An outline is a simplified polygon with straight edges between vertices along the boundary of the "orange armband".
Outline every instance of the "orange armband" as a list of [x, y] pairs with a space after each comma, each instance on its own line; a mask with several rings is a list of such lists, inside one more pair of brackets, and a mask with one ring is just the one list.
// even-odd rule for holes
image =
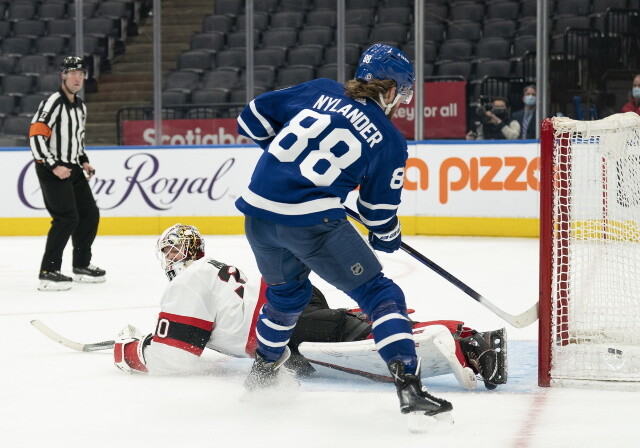
[[31, 137], [41, 135], [47, 138], [50, 138], [52, 132], [50, 128], [45, 124], [41, 122], [37, 122], [30, 125], [29, 133], [29, 137]]

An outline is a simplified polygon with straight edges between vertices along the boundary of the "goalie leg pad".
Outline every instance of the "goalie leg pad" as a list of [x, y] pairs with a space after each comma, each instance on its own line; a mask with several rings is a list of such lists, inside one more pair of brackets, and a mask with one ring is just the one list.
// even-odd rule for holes
[[444, 326], [441, 331], [434, 335], [432, 341], [434, 345], [448, 362], [455, 377], [458, 382], [462, 387], [470, 390], [475, 389], [477, 385], [476, 376], [472, 369], [461, 364], [456, 355], [456, 345], [452, 335]]

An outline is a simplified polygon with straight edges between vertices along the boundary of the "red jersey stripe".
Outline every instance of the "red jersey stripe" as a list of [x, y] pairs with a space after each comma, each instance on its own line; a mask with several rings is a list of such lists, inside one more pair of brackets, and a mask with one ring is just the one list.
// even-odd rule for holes
[[172, 322], [174, 322], [192, 326], [202, 329], [206, 331], [212, 331], [215, 322], [207, 321], [202, 319], [163, 312], [159, 313], [159, 320], [164, 318]]
[[181, 349], [191, 353], [197, 356], [200, 356], [204, 350], [203, 348], [200, 348], [176, 339], [168, 338], [161, 338], [154, 336], [152, 340], [153, 342], [167, 345]]
[[260, 310], [267, 301], [266, 296], [267, 285], [262, 277], [261, 279], [260, 289], [258, 299], [253, 315], [245, 349], [246, 353], [253, 357], [258, 343], [256, 332], [257, 321], [259, 316]]

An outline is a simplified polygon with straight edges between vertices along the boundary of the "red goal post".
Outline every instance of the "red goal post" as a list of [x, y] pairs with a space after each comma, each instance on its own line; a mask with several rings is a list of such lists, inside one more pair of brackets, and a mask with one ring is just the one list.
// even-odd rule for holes
[[622, 389], [640, 389], [640, 116], [634, 113], [613, 115], [601, 120], [584, 122], [562, 117], [543, 120], [541, 133], [540, 256], [539, 315], [539, 354], [538, 381], [540, 386], [579, 386]]

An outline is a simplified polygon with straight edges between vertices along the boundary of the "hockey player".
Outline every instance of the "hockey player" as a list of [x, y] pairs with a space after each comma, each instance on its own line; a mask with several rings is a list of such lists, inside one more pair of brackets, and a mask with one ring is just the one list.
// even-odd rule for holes
[[[117, 367], [128, 372], [149, 372], [157, 374], [181, 373], [197, 368], [198, 358], [206, 348], [237, 357], [253, 356], [256, 344], [255, 324], [259, 310], [265, 300], [263, 283], [250, 283], [240, 270], [205, 256], [203, 239], [195, 226], [177, 224], [164, 231], [157, 243], [157, 254], [170, 282], [161, 299], [161, 308], [155, 332], [143, 337], [135, 328], [128, 326], [121, 332], [114, 347], [114, 360]], [[313, 302], [307, 308], [305, 318], [317, 324], [304, 326], [296, 335], [298, 343], [303, 339], [314, 341], [351, 341], [365, 338], [370, 331], [370, 326], [365, 320], [343, 310], [329, 310], [323, 297], [316, 289]], [[297, 362], [297, 368], [303, 363]]]
[[[164, 231], [157, 243], [157, 255], [170, 282], [161, 299], [161, 308], [155, 333], [144, 336], [134, 327], [126, 326], [114, 345], [114, 360], [117, 367], [126, 372], [148, 372], [152, 374], [183, 374], [200, 369], [199, 357], [206, 348], [237, 357], [253, 357], [256, 345], [256, 322], [260, 308], [265, 302], [265, 283], [249, 282], [240, 270], [205, 256], [203, 239], [196, 228], [188, 225], [177, 224]], [[324, 365], [376, 379], [391, 381], [390, 376], [375, 370], [372, 361], [359, 366], [359, 356], [369, 359], [375, 348], [370, 338], [371, 325], [362, 315], [342, 309], [330, 309], [321, 292], [314, 288], [312, 301], [304, 310], [288, 346], [294, 354], [285, 364], [301, 375], [313, 373], [314, 369], [300, 354], [299, 347], [313, 358], [317, 358], [317, 365]], [[463, 387], [472, 388], [475, 384], [475, 378], [469, 367], [480, 374], [488, 386], [506, 381], [504, 335], [500, 332], [478, 333], [455, 321], [441, 321], [429, 323], [414, 323], [414, 332], [421, 343], [419, 348], [432, 364], [440, 364], [440, 368], [425, 370], [426, 376], [454, 373]], [[332, 353], [342, 353], [339, 361], [323, 362], [316, 347], [309, 342], [334, 343]], [[504, 349], [496, 352], [496, 345]]]
[[[382, 266], [372, 249], [394, 253], [401, 245], [400, 223], [396, 215], [401, 198], [405, 165], [408, 156], [406, 141], [389, 120], [401, 103], [409, 103], [413, 95], [414, 68], [403, 51], [387, 45], [374, 44], [361, 55], [355, 77], [344, 85], [328, 79], [318, 79], [288, 88], [260, 95], [246, 106], [238, 117], [238, 132], [252, 139], [265, 150], [255, 167], [248, 189], [236, 202], [237, 208], [245, 214], [245, 231], [261, 273], [267, 285], [267, 303], [262, 309], [257, 325], [258, 345], [252, 370], [245, 383], [248, 390], [269, 387], [278, 375], [278, 369], [290, 355], [287, 346], [300, 314], [312, 297], [312, 287], [308, 277], [311, 270], [352, 298], [371, 319], [377, 350], [394, 377], [402, 413], [416, 413], [432, 416], [451, 413], [452, 404], [422, 391], [420, 368], [402, 289], [382, 274]], [[349, 192], [359, 187], [358, 209], [363, 222], [369, 230], [369, 246], [346, 219], [343, 203]]]

